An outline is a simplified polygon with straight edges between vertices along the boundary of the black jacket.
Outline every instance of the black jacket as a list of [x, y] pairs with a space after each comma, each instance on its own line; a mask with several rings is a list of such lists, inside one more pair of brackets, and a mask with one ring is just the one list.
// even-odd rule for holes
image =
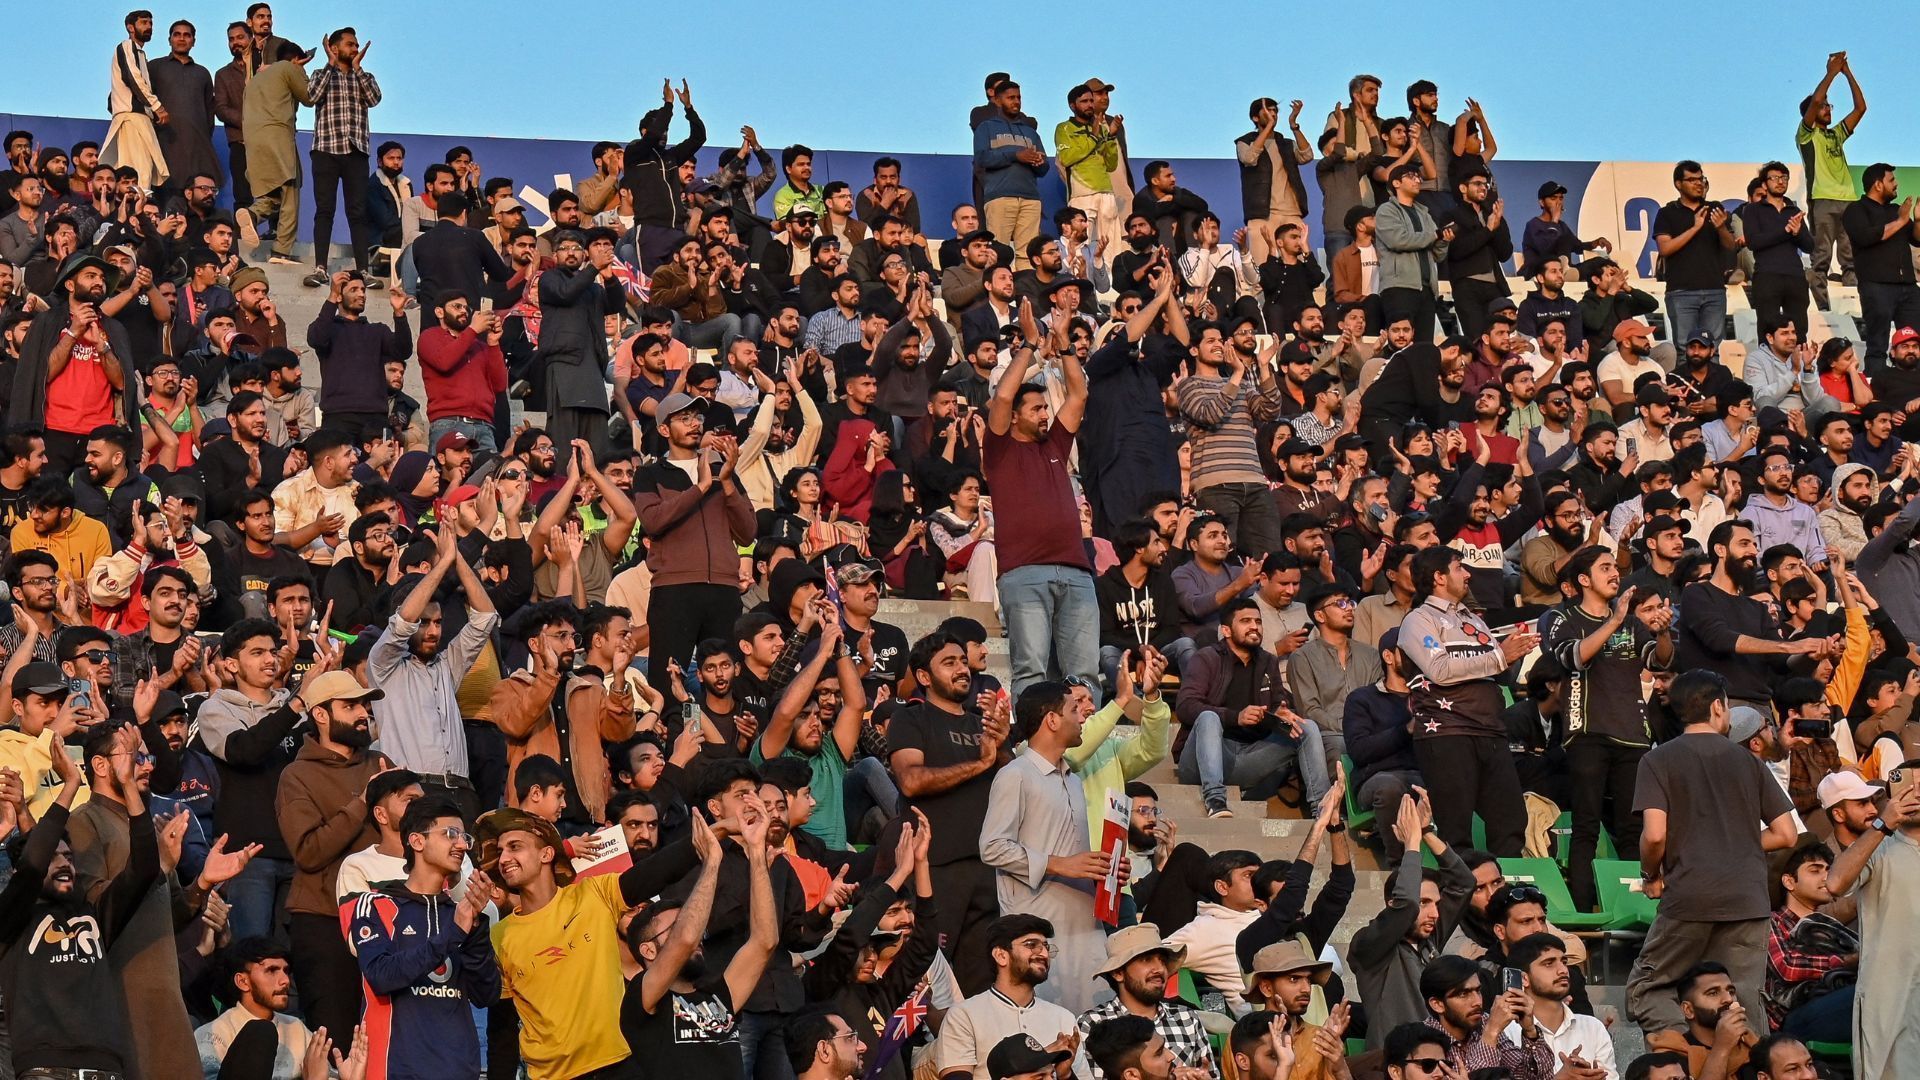
[[1512, 257], [1513, 249], [1511, 234], [1504, 219], [1493, 228], [1489, 228], [1470, 204], [1461, 203], [1443, 217], [1442, 224], [1452, 223], [1455, 228], [1454, 239], [1448, 244], [1444, 271], [1449, 282], [1456, 282], [1490, 273], [1501, 292], [1509, 291], [1501, 268], [1505, 261]]
[[1418, 421], [1432, 427], [1440, 427], [1445, 421], [1445, 403], [1440, 396], [1440, 356], [1437, 347], [1423, 343], [1415, 343], [1395, 354], [1382, 368], [1376, 379], [1363, 393], [1363, 412], [1369, 419], [1389, 423], [1396, 428]]
[[669, 145], [665, 140], [673, 108], [670, 102], [647, 113], [640, 122], [643, 135], [627, 144], [622, 184], [631, 193], [634, 218], [638, 225], [685, 229], [686, 223], [678, 166], [695, 155], [705, 142], [707, 130], [697, 112], [690, 107], [684, 109], [690, 132], [681, 143]]
[[412, 244], [414, 265], [418, 279], [417, 293], [423, 307], [430, 311], [443, 291], [458, 290], [477, 301], [484, 293], [484, 282], [505, 283], [513, 274], [482, 231], [443, 221], [420, 235]]

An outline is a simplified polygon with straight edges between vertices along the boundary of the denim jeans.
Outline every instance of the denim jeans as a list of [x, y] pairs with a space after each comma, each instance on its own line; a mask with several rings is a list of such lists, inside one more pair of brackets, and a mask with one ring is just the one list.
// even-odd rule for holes
[[741, 317], [731, 313], [726, 313], [698, 324], [676, 319], [675, 335], [691, 349], [715, 349], [719, 351], [722, 364], [734, 340], [743, 335], [744, 329]]
[[1785, 1016], [1779, 1029], [1783, 1033], [1807, 1041], [1847, 1043], [1852, 1041], [1852, 1016], [1854, 1009], [1856, 985], [1850, 984], [1831, 991], [1801, 1005]]
[[456, 431], [466, 436], [475, 443], [476, 448], [492, 453], [498, 453], [492, 423], [475, 423], [466, 419], [449, 417], [432, 421], [429, 431], [428, 447], [435, 446], [443, 435]]
[[1293, 736], [1283, 727], [1258, 742], [1246, 743], [1226, 739], [1223, 734], [1223, 722], [1219, 713], [1210, 709], [1198, 715], [1177, 768], [1180, 783], [1199, 783], [1204, 801], [1225, 800], [1227, 784], [1242, 786], [1245, 799], [1265, 799], [1273, 794], [1296, 766], [1299, 770], [1308, 805], [1317, 805], [1330, 784], [1320, 732], [1312, 721], [1305, 721], [1300, 737]]
[[1098, 677], [1098, 607], [1092, 574], [1085, 570], [1060, 565], [1032, 564], [1006, 571], [998, 580], [998, 593], [1009, 637], [1013, 695], [1017, 694], [1036, 681], [1079, 675], [1091, 681]]
[[1361, 785], [1357, 794], [1357, 804], [1375, 813], [1375, 832], [1380, 838], [1389, 864], [1396, 864], [1405, 849], [1393, 832], [1391, 823], [1396, 819], [1401, 800], [1409, 794], [1412, 787], [1421, 783], [1420, 774], [1415, 770], [1383, 770], [1373, 774]]
[[1351, 234], [1343, 231], [1336, 231], [1329, 229], [1323, 233], [1322, 245], [1323, 249], [1323, 265], [1329, 268], [1333, 265], [1334, 259], [1340, 250], [1353, 245], [1355, 241]]
[[269, 937], [278, 940], [287, 940], [280, 924], [284, 921], [286, 896], [295, 872], [294, 863], [289, 859], [255, 856], [240, 873], [225, 885], [223, 892], [232, 909], [230, 922], [235, 940], [253, 937]]
[[781, 1033], [783, 1024], [792, 1017], [785, 1013], [741, 1010], [737, 1015], [739, 1041], [742, 1058], [742, 1076], [747, 1080], [792, 1080], [794, 1075]]
[[873, 757], [863, 757], [849, 767], [844, 777], [842, 790], [844, 822], [849, 841], [852, 841], [861, 821], [869, 811], [877, 807], [890, 817], [898, 812], [900, 798], [898, 789], [883, 762]]
[[[1183, 671], [1185, 664], [1197, 649], [1191, 638], [1181, 637], [1169, 643], [1162, 651], [1169, 661], [1169, 670], [1176, 673]], [[1115, 646], [1100, 646], [1100, 667], [1104, 685], [1110, 689], [1114, 688], [1119, 665], [1125, 650]], [[1135, 663], [1140, 658], [1136, 654]]]
[[1697, 329], [1709, 333], [1717, 343], [1723, 337], [1727, 302], [1725, 288], [1669, 290], [1666, 294], [1670, 340], [1680, 348]]

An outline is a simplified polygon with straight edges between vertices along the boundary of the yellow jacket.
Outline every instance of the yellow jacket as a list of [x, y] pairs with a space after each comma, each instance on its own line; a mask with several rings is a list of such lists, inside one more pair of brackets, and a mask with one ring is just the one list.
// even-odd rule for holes
[[[51, 765], [52, 732], [44, 729], [38, 736], [29, 736], [16, 727], [0, 729], [0, 768], [10, 768], [20, 775], [28, 806], [37, 821], [58, 797], [61, 784]], [[90, 795], [84, 783], [73, 804], [74, 809], [84, 804]], [[72, 746], [79, 747], [77, 740]]]
[[1165, 697], [1155, 701], [1143, 701], [1138, 730], [1120, 738], [1109, 738], [1123, 714], [1117, 703], [1110, 701], [1085, 722], [1080, 745], [1067, 751], [1065, 757], [1073, 771], [1081, 777], [1089, 820], [1090, 848], [1100, 850], [1108, 792], [1123, 792], [1126, 784], [1166, 757], [1169, 749], [1169, 733], [1172, 711]]

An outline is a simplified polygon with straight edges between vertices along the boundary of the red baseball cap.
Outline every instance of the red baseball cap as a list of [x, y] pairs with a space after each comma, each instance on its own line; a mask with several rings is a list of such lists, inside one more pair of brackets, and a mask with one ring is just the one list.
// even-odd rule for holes
[[1920, 340], [1920, 332], [1909, 326], [1898, 328], [1893, 335], [1891, 344], [1896, 345], [1909, 341]]

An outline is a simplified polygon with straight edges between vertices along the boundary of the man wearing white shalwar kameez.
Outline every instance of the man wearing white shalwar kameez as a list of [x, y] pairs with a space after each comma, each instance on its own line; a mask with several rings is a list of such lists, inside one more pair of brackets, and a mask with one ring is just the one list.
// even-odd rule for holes
[[1094, 892], [1107, 873], [1107, 855], [1089, 850], [1084, 786], [1064, 757], [1067, 750], [1079, 744], [1086, 715], [1085, 702], [1062, 683], [1042, 682], [1026, 688], [1016, 706], [1014, 724], [1028, 739], [1027, 748], [996, 774], [981, 834], [982, 862], [996, 870], [996, 892], [1002, 914], [1032, 914], [1050, 921], [1055, 931], [1050, 977], [1036, 988], [1040, 996], [1078, 1014], [1113, 995], [1110, 985], [1093, 977], [1106, 957], [1105, 936], [1094, 916]]
[[1859, 1080], [1891, 1080], [1914, 1076], [1920, 1067], [1920, 989], [1916, 989], [1915, 972], [1920, 970], [1920, 921], [1914, 918], [1915, 899], [1920, 896], [1920, 787], [1888, 802], [1881, 814], [1885, 829], [1870, 829], [1837, 857], [1828, 877], [1835, 897], [1851, 889], [1859, 902], [1861, 944], [1853, 1023], [1854, 1076]]
[[99, 152], [102, 164], [130, 167], [138, 172], [137, 184], [144, 190], [164, 185], [170, 176], [158, 140], [156, 124], [165, 125], [170, 118], [151, 86], [145, 47], [153, 32], [153, 18], [148, 11], [134, 11], [125, 22], [128, 36], [116, 49], [111, 67], [109, 107], [112, 122]]

